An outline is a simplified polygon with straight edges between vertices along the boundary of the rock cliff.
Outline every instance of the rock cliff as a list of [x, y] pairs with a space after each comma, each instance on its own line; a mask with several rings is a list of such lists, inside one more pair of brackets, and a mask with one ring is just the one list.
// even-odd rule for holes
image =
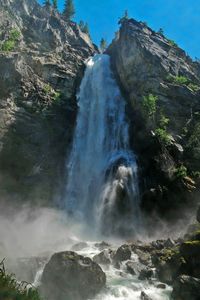
[[30, 200], [34, 202], [44, 203], [52, 201], [60, 187], [63, 177], [64, 160], [71, 140], [76, 116], [77, 105], [75, 99], [75, 94], [84, 70], [84, 61], [96, 51], [88, 35], [84, 34], [74, 22], [65, 22], [60, 14], [49, 8], [41, 7], [36, 0], [0, 0], [0, 112], [0, 200], [14, 203]]
[[177, 207], [182, 208], [187, 201], [191, 201], [197, 188], [194, 182], [198, 180], [200, 165], [200, 146], [199, 142], [200, 135], [199, 124], [200, 96], [200, 64], [194, 61], [171, 40], [167, 39], [162, 32], [157, 33], [151, 29], [144, 23], [129, 19], [123, 19], [118, 33], [107, 51], [112, 60], [112, 65], [128, 103], [127, 112], [131, 124], [130, 128], [131, 142], [138, 155], [138, 159], [140, 170], [140, 183], [142, 194], [142, 206], [147, 213], [156, 211], [163, 215], [176, 212]]

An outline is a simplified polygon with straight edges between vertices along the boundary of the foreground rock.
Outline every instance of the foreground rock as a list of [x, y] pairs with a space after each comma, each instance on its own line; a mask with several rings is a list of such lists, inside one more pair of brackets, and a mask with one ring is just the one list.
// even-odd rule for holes
[[48, 263], [45, 267], [42, 278], [41, 283], [41, 292], [44, 298], [48, 300], [83, 300], [92, 297], [100, 291], [105, 285], [106, 281], [106, 277], [100, 266], [94, 262], [89, 258], [79, 255], [71, 251], [67, 251], [54, 254]]
[[200, 298], [200, 279], [184, 275], [177, 278], [173, 286], [173, 288], [172, 299], [177, 300], [199, 300]]

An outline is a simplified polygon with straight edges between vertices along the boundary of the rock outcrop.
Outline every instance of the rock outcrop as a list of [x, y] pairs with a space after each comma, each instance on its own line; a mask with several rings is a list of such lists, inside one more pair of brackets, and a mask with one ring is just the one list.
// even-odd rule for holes
[[41, 7], [36, 0], [0, 0], [0, 87], [0, 184], [1, 188], [0, 195], [0, 201], [15, 202], [31, 200], [33, 204], [37, 201], [44, 204], [52, 200], [60, 189], [62, 184], [64, 160], [71, 141], [76, 116], [77, 106], [75, 97], [76, 91], [84, 71], [84, 61], [96, 51], [88, 35], [84, 34], [74, 22], [65, 22], [60, 14], [49, 8]]
[[93, 296], [99, 292], [105, 285], [106, 281], [106, 277], [100, 266], [91, 260], [90, 258], [79, 255], [74, 252], [68, 251], [54, 254], [48, 263], [45, 267], [42, 277], [41, 284], [41, 292], [45, 299], [52, 300], [80, 300], [87, 299]]
[[124, 19], [121, 23], [121, 28], [107, 51], [111, 58], [113, 68], [127, 100], [127, 111], [130, 121], [130, 136], [133, 149], [137, 152], [140, 170], [140, 186], [142, 193], [142, 207], [147, 214], [157, 212], [163, 217], [167, 214], [168, 220], [179, 212], [179, 217], [183, 208], [189, 199], [191, 205], [194, 193], [196, 189], [195, 180], [198, 176], [200, 167], [200, 149], [199, 145], [200, 131], [200, 121], [198, 116], [200, 108], [200, 64], [191, 60], [174, 42], [168, 39], [161, 33], [157, 33], [148, 27], [145, 23]]

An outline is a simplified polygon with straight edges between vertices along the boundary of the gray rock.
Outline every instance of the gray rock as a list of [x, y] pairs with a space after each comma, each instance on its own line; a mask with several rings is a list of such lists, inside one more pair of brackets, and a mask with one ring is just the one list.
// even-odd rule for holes
[[74, 252], [70, 251], [65, 252], [57, 253], [52, 256], [50, 260], [45, 267], [42, 277], [41, 282], [41, 292], [44, 298], [50, 300], [75, 300], [84, 300], [94, 296], [96, 294], [105, 286], [106, 281], [106, 277], [100, 266], [91, 260], [90, 258], [79, 255]]
[[71, 247], [71, 250], [74, 251], [80, 251], [87, 247], [89, 245], [85, 242], [80, 242], [76, 244]]
[[106, 249], [108, 250], [104, 250], [98, 254], [93, 257], [93, 261], [97, 263], [98, 264], [106, 265], [111, 263], [111, 260], [110, 255], [112, 252], [112, 250]]
[[142, 290], [140, 297], [141, 300], [152, 300], [152, 298], [151, 298], [143, 291]]
[[138, 279], [143, 280], [150, 279], [153, 275], [153, 270], [149, 268], [144, 268], [146, 269], [142, 269], [140, 272]]
[[129, 261], [126, 263], [127, 271], [127, 272], [131, 274], [132, 275], [136, 275], [135, 267], [135, 263], [131, 261]]
[[177, 300], [199, 300], [200, 298], [200, 279], [184, 275], [182, 275], [176, 279], [173, 285], [172, 299]]
[[118, 248], [116, 252], [113, 257], [113, 261], [116, 263], [119, 263], [123, 261], [129, 260], [131, 257], [131, 253], [130, 246], [125, 244]]

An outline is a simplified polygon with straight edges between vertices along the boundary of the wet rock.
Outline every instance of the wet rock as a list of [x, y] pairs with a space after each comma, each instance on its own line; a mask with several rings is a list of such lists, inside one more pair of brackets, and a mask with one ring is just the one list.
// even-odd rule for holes
[[102, 243], [95, 243], [95, 247], [99, 249], [99, 250], [103, 250], [109, 248], [111, 245], [104, 241], [100, 242]]
[[141, 270], [138, 278], [139, 280], [143, 280], [150, 279], [153, 275], [153, 270], [149, 268], [146, 268]]
[[126, 263], [127, 271], [128, 273], [132, 275], [135, 275], [136, 274], [135, 267], [135, 263], [131, 261], [129, 261]]
[[166, 289], [166, 285], [162, 283], [160, 283], [156, 285], [157, 288], [162, 289]]
[[200, 223], [200, 205], [197, 211], [197, 217], [196, 217], [198, 222]]
[[199, 300], [200, 298], [200, 279], [195, 278], [190, 276], [182, 275], [176, 279], [173, 285], [172, 299], [177, 300]]
[[152, 300], [152, 298], [151, 298], [143, 291], [142, 290], [140, 297], [141, 300]]
[[93, 261], [97, 263], [98, 264], [106, 265], [111, 263], [111, 260], [110, 255], [112, 254], [112, 250], [108, 249], [107, 250], [103, 250], [102, 252], [98, 254], [93, 257]]
[[41, 292], [44, 298], [50, 300], [75, 300], [84, 300], [94, 296], [96, 294], [105, 286], [106, 281], [106, 277], [100, 266], [91, 260], [90, 258], [79, 255], [74, 252], [70, 251], [55, 253], [45, 267], [42, 277], [41, 282]]
[[76, 244], [71, 247], [71, 250], [74, 251], [80, 251], [88, 246], [89, 245], [85, 242], [80, 242]]
[[123, 246], [119, 247], [113, 257], [113, 261], [116, 263], [119, 263], [123, 261], [129, 260], [131, 257], [131, 250], [129, 245], [121, 245]]
[[200, 278], [200, 240], [189, 240], [191, 241], [184, 242], [180, 247], [180, 252], [187, 264], [188, 273], [193, 276], [196, 277]]
[[135, 252], [138, 256], [140, 262], [145, 265], [148, 266], [150, 263], [151, 265], [151, 255], [149, 253], [142, 251], [138, 249], [136, 249]]

